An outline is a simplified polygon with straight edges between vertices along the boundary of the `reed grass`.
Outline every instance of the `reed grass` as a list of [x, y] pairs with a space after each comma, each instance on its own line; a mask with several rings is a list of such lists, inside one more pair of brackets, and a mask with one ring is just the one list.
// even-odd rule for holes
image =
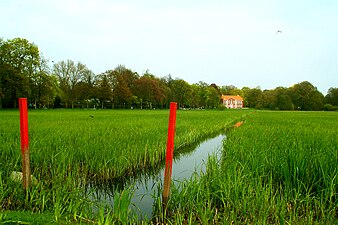
[[[106, 110], [29, 110], [29, 126], [31, 169], [32, 174], [37, 178], [38, 183], [30, 188], [26, 194], [22, 189], [22, 185], [10, 180], [9, 176], [12, 171], [21, 171], [19, 120], [19, 111], [5, 111], [0, 111], [0, 141], [1, 145], [0, 158], [0, 211], [11, 210], [29, 210], [37, 214], [52, 213], [54, 222], [59, 223], [91, 223], [90, 221], [98, 222], [102, 224], [115, 222], [119, 223], [136, 220], [127, 213], [131, 192], [126, 192], [115, 205], [114, 209], [109, 209], [104, 203], [93, 200], [85, 188], [89, 182], [99, 183], [112, 181], [136, 174], [144, 170], [155, 167], [162, 162], [165, 156], [165, 152], [168, 118], [168, 111], [162, 110], [147, 111], [135, 110], [118, 110], [114, 111]], [[177, 111], [177, 117], [175, 147], [177, 154], [185, 146], [191, 145], [198, 140], [225, 129], [229, 125], [241, 119], [248, 111], [206, 111]]]
[[338, 224], [338, 145], [338, 114], [326, 112], [277, 112], [259, 111], [246, 119], [245, 123], [240, 127], [229, 132], [224, 143], [223, 157], [219, 160], [214, 156], [209, 159], [206, 172], [200, 177], [195, 176], [174, 188], [168, 206], [170, 214], [165, 218], [165, 222], [172, 224], [324, 224]]

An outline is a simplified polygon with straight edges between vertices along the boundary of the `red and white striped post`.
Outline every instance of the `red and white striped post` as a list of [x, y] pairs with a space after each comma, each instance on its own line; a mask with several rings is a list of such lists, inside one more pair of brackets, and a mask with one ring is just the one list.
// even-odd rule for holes
[[27, 99], [25, 98], [19, 98], [19, 102], [20, 120], [20, 126], [21, 142], [22, 162], [23, 186], [26, 191], [30, 185], [31, 180], [30, 171], [29, 149], [28, 126], [28, 118]]
[[176, 117], [177, 103], [175, 102], [171, 102], [170, 105], [170, 112], [169, 116], [168, 133], [167, 142], [166, 157], [166, 161], [164, 177], [164, 184], [162, 198], [162, 203], [165, 208], [169, 197], [172, 171], [173, 154], [174, 148], [175, 126], [176, 128]]

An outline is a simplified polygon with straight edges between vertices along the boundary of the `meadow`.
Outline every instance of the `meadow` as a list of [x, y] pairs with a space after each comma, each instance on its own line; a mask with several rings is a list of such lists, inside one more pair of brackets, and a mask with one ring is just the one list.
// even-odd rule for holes
[[[169, 111], [165, 110], [29, 110], [29, 127], [31, 171], [38, 181], [26, 194], [22, 189], [22, 184], [14, 182], [8, 178], [12, 171], [21, 171], [20, 135], [19, 130], [19, 112], [15, 110], [2, 110], [0, 114], [0, 140], [1, 144], [0, 159], [0, 199], [1, 213], [0, 220], [6, 221], [12, 218], [7, 210], [24, 212], [29, 211], [39, 214], [49, 215], [49, 222], [95, 222], [110, 221], [136, 220], [125, 215], [125, 209], [117, 201], [115, 209], [109, 209], [101, 203], [89, 198], [84, 187], [89, 183], [100, 183], [120, 181], [141, 172], [152, 168], [164, 162]], [[175, 153], [182, 151], [187, 147], [211, 135], [224, 131], [227, 127], [244, 118], [249, 111], [245, 110], [236, 110], [214, 111], [194, 110], [190, 111], [178, 110], [177, 115], [175, 146]], [[126, 192], [121, 194], [121, 198], [129, 199], [129, 193], [127, 189]]]
[[[0, 160], [0, 222], [20, 221], [44, 224], [80, 224], [123, 224], [164, 222], [168, 224], [338, 224], [338, 112], [289, 112], [240, 110], [210, 111], [206, 110], [192, 111], [178, 110], [177, 115], [175, 155], [202, 139], [227, 129], [227, 136], [221, 158], [209, 156], [206, 172], [173, 185], [166, 212], [161, 207], [161, 191], [157, 193], [157, 200], [154, 207], [158, 209], [151, 221], [141, 221], [129, 212], [128, 207], [132, 194], [132, 189], [126, 189], [118, 194], [112, 207], [89, 197], [84, 187], [88, 183], [93, 182], [97, 184], [117, 181], [155, 167], [163, 162], [165, 151], [169, 110], [163, 110], [36, 110], [30, 110], [29, 114], [31, 166], [32, 173], [38, 180], [26, 194], [23, 190], [22, 184], [12, 181], [8, 178], [11, 171], [21, 171], [20, 141], [18, 111], [0, 111], [0, 139], [1, 143]], [[238, 121], [245, 121], [240, 127], [229, 129]]]
[[282, 112], [258, 111], [246, 118], [244, 124], [228, 133], [224, 144], [223, 155], [221, 159], [217, 159], [213, 156], [209, 158], [206, 172], [200, 176], [194, 176], [176, 186], [173, 191], [168, 207], [167, 215], [163, 218], [170, 224], [338, 224], [338, 114], [334, 112]]

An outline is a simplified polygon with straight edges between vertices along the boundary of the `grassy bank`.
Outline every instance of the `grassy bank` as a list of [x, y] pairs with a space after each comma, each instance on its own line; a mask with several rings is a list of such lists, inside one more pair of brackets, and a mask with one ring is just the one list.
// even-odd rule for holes
[[241, 127], [233, 130], [228, 134], [224, 146], [223, 158], [219, 161], [213, 157], [209, 159], [206, 173], [200, 177], [193, 177], [174, 189], [168, 206], [170, 211], [165, 220], [171, 224], [338, 224], [338, 218], [338, 123], [338, 114], [326, 112], [275, 112], [260, 111], [249, 116]]

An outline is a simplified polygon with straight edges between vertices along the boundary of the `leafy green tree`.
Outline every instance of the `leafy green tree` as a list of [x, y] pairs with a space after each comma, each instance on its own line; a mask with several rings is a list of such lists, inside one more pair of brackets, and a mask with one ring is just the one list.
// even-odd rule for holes
[[171, 88], [173, 96], [173, 100], [178, 103], [178, 106], [184, 108], [189, 105], [189, 100], [191, 100], [191, 96], [192, 92], [190, 85], [185, 81], [181, 79], [176, 79], [172, 81], [172, 88]]
[[200, 102], [199, 94], [201, 87], [197, 84], [192, 84], [191, 87], [192, 96], [191, 99], [191, 107], [194, 108], [199, 108], [201, 107]]
[[200, 88], [199, 87], [198, 97], [199, 107], [203, 108], [207, 108], [207, 90], [209, 86], [207, 83], [200, 81], [198, 84]]
[[162, 86], [164, 89], [166, 97], [165, 104], [166, 104], [166, 108], [170, 108], [169, 107], [170, 102], [174, 101], [173, 93], [172, 89], [172, 85], [174, 80], [171, 75], [170, 73], [169, 75], [165, 76], [161, 78], [160, 77], [160, 82]]
[[0, 55], [0, 59], [1, 63], [8, 64], [29, 78], [33, 75], [35, 69], [39, 66], [40, 60], [40, 56], [38, 47], [34, 44], [25, 39], [21, 38], [15, 38], [2, 43], [1, 48]]
[[262, 92], [262, 96], [263, 108], [268, 109], [276, 109], [277, 105], [276, 93], [276, 89], [272, 90], [265, 90]]
[[140, 107], [142, 110], [144, 103], [147, 107], [151, 107], [152, 103], [155, 101], [155, 97], [153, 91], [153, 80], [151, 77], [147, 76], [141, 76], [135, 83], [136, 88], [135, 92], [136, 96], [140, 99]]
[[311, 83], [307, 81], [303, 81], [303, 82], [296, 84], [290, 88], [290, 91], [292, 98], [294, 104], [296, 109], [304, 110], [308, 110], [309, 108], [308, 104], [309, 102], [309, 96], [311, 92], [315, 90], [315, 88]]
[[40, 62], [35, 73], [34, 74], [31, 79], [31, 98], [33, 99], [35, 108], [39, 108], [43, 106], [48, 107], [50, 102], [55, 96], [57, 92], [57, 80], [55, 76], [51, 75], [50, 76], [49, 67], [46, 59], [44, 59], [41, 55], [40, 60]]
[[290, 93], [294, 106], [295, 104], [295, 109], [306, 110], [318, 110], [323, 108], [323, 104], [324, 98], [322, 98], [319, 91], [311, 83], [307, 81], [303, 81], [303, 82], [296, 84], [290, 88]]
[[109, 82], [108, 76], [106, 75], [102, 75], [100, 80], [98, 80], [97, 97], [99, 98], [101, 105], [102, 110], [104, 108], [104, 104], [106, 100], [110, 100], [112, 97], [112, 88]]
[[206, 108], [208, 108], [212, 109], [217, 107], [220, 103], [220, 94], [213, 86], [209, 86], [206, 91]]
[[309, 105], [308, 109], [313, 111], [317, 111], [325, 109], [324, 108], [324, 103], [325, 99], [324, 95], [320, 92], [316, 90], [317, 91], [312, 91], [309, 96]]
[[34, 87], [33, 88], [32, 82], [33, 78], [38, 74], [40, 62], [40, 56], [38, 47], [34, 44], [25, 39], [21, 38], [16, 38], [9, 40], [5, 41], [1, 38], [0, 45], [0, 67], [1, 73], [0, 84], [0, 88], [1, 106], [4, 102], [6, 107], [17, 107], [17, 97], [30, 97], [31, 91]]
[[53, 108], [61, 108], [61, 100], [60, 96], [57, 95], [54, 100], [54, 103]]
[[331, 104], [333, 106], [338, 106], [338, 88], [330, 87], [332, 88], [329, 88], [327, 95], [325, 97], [325, 103]]
[[257, 88], [247, 89], [244, 90], [242, 89], [244, 93], [245, 93], [246, 106], [252, 108], [260, 109], [263, 108], [263, 98], [262, 91], [258, 86]]
[[226, 86], [222, 86], [220, 90], [223, 95], [239, 95], [243, 97], [243, 91], [235, 86], [233, 85], [224, 85]]
[[277, 87], [275, 90], [275, 106], [277, 109], [284, 110], [292, 110], [294, 109], [294, 105], [290, 94], [290, 90], [288, 88], [282, 87]]
[[63, 96], [66, 103], [66, 108], [68, 107], [68, 103], [70, 100], [72, 108], [74, 108], [74, 104], [77, 99], [75, 98], [77, 97], [76, 88], [77, 84], [85, 77], [87, 73], [90, 73], [88, 68], [83, 64], [79, 62], [77, 63], [69, 59], [66, 61], [61, 61], [55, 64], [54, 65], [54, 74], [58, 76], [59, 80], [59, 84], [61, 89], [63, 92]]
[[[117, 81], [118, 73], [114, 70], [108, 70], [103, 73], [99, 75], [98, 76], [98, 83], [101, 78], [102, 80], [102, 76], [106, 76], [108, 82], [111, 89], [110, 101], [112, 105], [112, 109], [116, 108], [115, 107], [115, 101], [116, 93]], [[97, 88], [99, 88], [98, 86]]]
[[157, 105], [161, 106], [162, 110], [168, 99], [169, 94], [170, 92], [169, 87], [166, 86], [164, 82], [162, 82], [162, 80], [158, 78], [155, 78], [153, 82], [153, 91], [155, 95], [155, 101]]
[[125, 108], [126, 105], [130, 107], [131, 103], [135, 100], [135, 95], [133, 94], [135, 91], [135, 81], [139, 78], [138, 74], [129, 69], [128, 69], [123, 65], [119, 65], [113, 70], [109, 71], [108, 70], [110, 83], [112, 84], [113, 98], [112, 102], [114, 108], [116, 103], [117, 104], [121, 107]]
[[[162, 79], [157, 78], [157, 77], [149, 72], [149, 70], [146, 70], [142, 77], [141, 77], [135, 82], [137, 83], [141, 81], [142, 84], [143, 82], [143, 89], [146, 93], [150, 94], [150, 98], [148, 97], [150, 100], [151, 104], [150, 108], [157, 107], [159, 107], [163, 108], [163, 106], [167, 100], [168, 99], [167, 94], [167, 88], [165, 84]], [[134, 89], [133, 93], [137, 93], [140, 94], [139, 86], [138, 88], [136, 84], [136, 89]], [[147, 101], [147, 97], [144, 99]]]
[[117, 79], [117, 85], [115, 90], [116, 96], [115, 98], [118, 103], [119, 103], [120, 107], [126, 108], [125, 107], [126, 104], [129, 105], [133, 99], [133, 95], [127, 83], [123, 78], [122, 76], [118, 76]]
[[91, 99], [93, 99], [95, 96], [96, 91], [95, 86], [96, 78], [95, 74], [91, 71], [90, 70], [86, 70], [83, 74], [80, 82], [76, 84], [75, 88], [77, 95], [77, 99], [85, 103], [86, 107], [88, 108], [90, 107]]
[[277, 99], [278, 99], [277, 108], [281, 110], [292, 110], [294, 109], [293, 104], [291, 97], [287, 94], [283, 93], [279, 93], [281, 94], [278, 94]]
[[22, 73], [11, 66], [7, 64], [5, 64], [0, 67], [0, 108], [5, 107], [16, 107], [17, 105], [17, 101], [18, 97], [24, 97], [28, 96], [29, 86], [29, 80]]
[[275, 109], [284, 110], [293, 110], [294, 106], [291, 98], [289, 93], [289, 89], [284, 87], [278, 87], [272, 90], [264, 90], [262, 94], [263, 108], [275, 110]]
[[18, 97], [28, 97], [30, 103], [38, 107], [45, 105], [49, 106], [50, 99], [58, 99], [60, 95], [67, 108], [70, 102], [73, 109], [74, 103], [81, 101], [83, 106], [85, 102], [88, 108], [92, 99], [100, 100], [102, 108], [105, 102], [110, 101], [113, 109], [116, 103], [121, 107], [146, 104], [150, 108], [168, 106], [170, 101], [176, 101], [180, 107], [196, 107], [215, 108], [219, 103], [220, 94], [233, 95], [241, 95], [244, 99], [244, 105], [253, 108], [264, 108], [286, 110], [298, 109], [303, 110], [322, 110], [326, 102], [325, 109], [333, 111], [338, 104], [338, 88], [330, 88], [325, 98], [310, 82], [304, 81], [289, 88], [279, 87], [272, 90], [266, 90], [262, 91], [259, 87], [251, 89], [247, 87], [239, 89], [232, 85], [223, 86], [220, 90], [216, 84], [209, 85], [202, 81], [192, 85], [181, 79], [174, 79], [169, 75], [162, 78], [158, 78], [147, 70], [141, 77], [136, 73], [122, 65], [97, 76], [82, 63], [75, 63], [71, 60], [63, 61], [54, 64], [52, 75], [50, 72], [47, 61], [40, 52], [36, 45], [23, 38], [16, 38], [6, 41], [0, 38], [0, 107], [16, 107]]
[[53, 72], [58, 78], [59, 82], [59, 86], [62, 92], [61, 96], [60, 96], [62, 100], [65, 104], [66, 108], [68, 108], [68, 105], [70, 93], [70, 73], [71, 67], [74, 63], [70, 60], [66, 60], [68, 61], [61, 61], [53, 65]]
[[136, 80], [135, 83], [135, 88], [133, 92], [137, 97], [141, 106], [141, 109], [145, 103], [147, 107], [152, 108], [158, 106], [163, 107], [164, 104], [167, 99], [166, 90], [165, 84], [159, 79], [157, 78], [147, 70], [143, 75], [143, 76]]
[[135, 72], [130, 69], [127, 68], [123, 65], [118, 65], [114, 70], [115, 75], [124, 81], [132, 93], [134, 90], [135, 86], [135, 82], [139, 77], [139, 75]]
[[250, 90], [252, 90], [248, 87], [242, 87], [241, 92], [242, 90], [242, 94], [241, 96], [244, 100], [244, 106], [247, 107], [248, 107], [248, 101], [247, 97], [249, 93]]
[[164, 97], [165, 96], [162, 108], [169, 108], [169, 105], [173, 98], [172, 96], [173, 96], [171, 88], [172, 86], [172, 80], [170, 73], [168, 76], [162, 77], [158, 79], [160, 87], [161, 87], [164, 93]]

